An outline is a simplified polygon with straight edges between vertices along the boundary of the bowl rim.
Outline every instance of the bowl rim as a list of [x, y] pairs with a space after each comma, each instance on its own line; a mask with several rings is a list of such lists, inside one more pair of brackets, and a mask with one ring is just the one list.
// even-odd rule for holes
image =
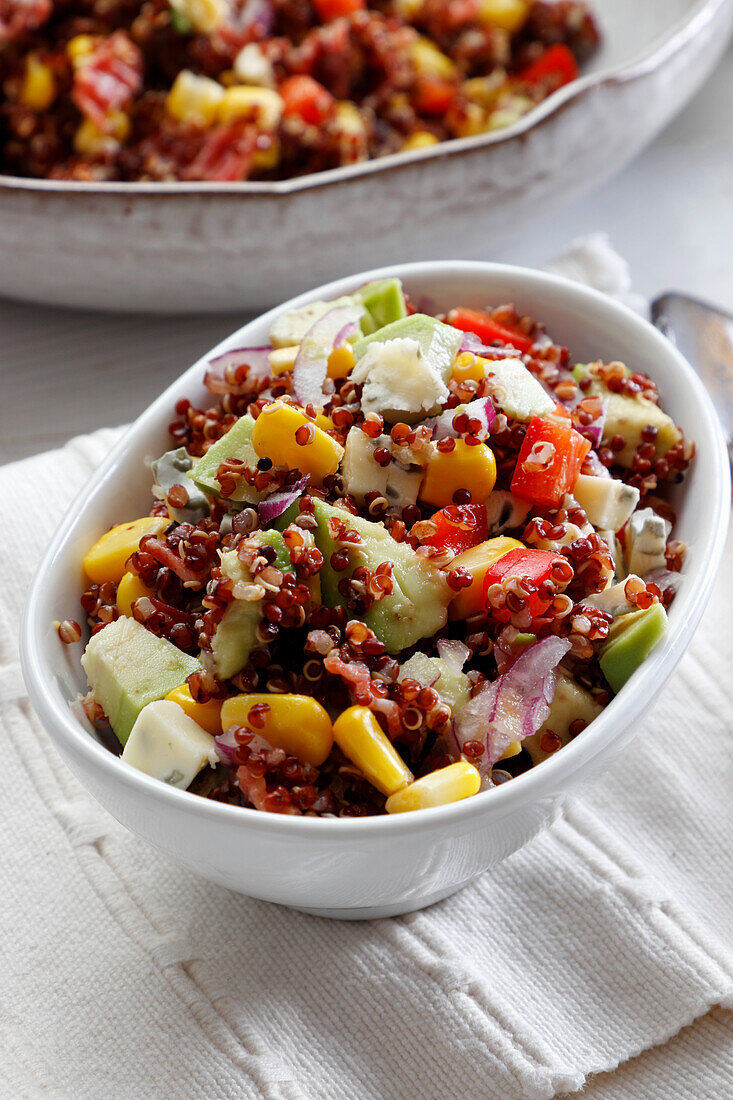
[[[121, 783], [131, 794], [156, 799], [175, 810], [249, 829], [293, 837], [318, 833], [319, 840], [396, 836], [431, 826], [467, 825], [477, 817], [501, 818], [521, 804], [539, 800], [561, 787], [576, 770], [610, 746], [653, 701], [687, 648], [708, 602], [726, 541], [731, 498], [730, 467], [722, 430], [711, 400], [699, 377], [673, 344], [645, 319], [607, 295], [566, 278], [517, 266], [479, 261], [425, 261], [387, 266], [346, 276], [301, 294], [256, 317], [227, 336], [170, 384], [122, 435], [73, 500], [52, 537], [32, 580], [23, 612], [20, 635], [20, 663], [29, 697], [51, 738], [87, 767], [102, 773], [105, 783]], [[696, 444], [699, 453], [707, 452], [712, 476], [708, 485], [710, 528], [694, 559], [698, 583], [681, 589], [675, 626], [632, 677], [629, 688], [623, 689], [580, 736], [569, 743], [563, 750], [506, 783], [459, 802], [403, 814], [334, 819], [280, 815], [216, 802], [161, 782], [128, 765], [92, 737], [76, 719], [67, 704], [56, 700], [52, 670], [43, 662], [41, 639], [49, 624], [42, 616], [42, 596], [47, 578], [74, 532], [90, 492], [113, 475], [118, 462], [134, 446], [137, 432], [167, 419], [182, 383], [201, 383], [200, 370], [209, 359], [245, 339], [249, 327], [268, 325], [284, 308], [295, 308], [319, 297], [337, 297], [370, 280], [395, 275], [404, 280], [442, 271], [446, 280], [486, 276], [522, 280], [529, 299], [534, 291], [559, 290], [577, 310], [604, 311], [609, 319], [635, 336], [679, 373], [698, 407], [706, 429]]]
[[630, 59], [608, 69], [582, 76], [557, 90], [512, 125], [496, 131], [446, 141], [425, 149], [394, 153], [383, 157], [280, 181], [244, 181], [234, 182], [194, 181], [138, 182], [106, 181], [91, 182], [37, 179], [0, 173], [0, 191], [57, 194], [86, 194], [158, 197], [198, 195], [263, 196], [282, 198], [303, 191], [328, 187], [375, 174], [390, 173], [424, 161], [438, 160], [503, 144], [523, 136], [596, 88], [624, 84], [640, 78], [661, 67], [681, 50], [733, 0], [697, 0], [689, 12], [674, 23], [662, 37], [655, 39], [649, 47]]

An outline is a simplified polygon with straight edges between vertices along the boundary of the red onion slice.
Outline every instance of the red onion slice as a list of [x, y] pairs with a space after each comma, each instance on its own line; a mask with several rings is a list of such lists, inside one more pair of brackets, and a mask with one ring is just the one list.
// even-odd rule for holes
[[438, 416], [425, 421], [425, 426], [432, 430], [432, 439], [437, 440], [448, 437], [457, 438], [458, 434], [453, 425], [453, 420], [459, 411], [465, 411], [470, 419], [478, 419], [481, 423], [480, 433], [485, 437], [489, 435], [494, 424], [496, 415], [494, 406], [491, 398], [481, 398], [469, 402], [461, 409], [460, 407], [447, 410]]
[[302, 340], [293, 368], [293, 385], [296, 398], [303, 406], [311, 404], [316, 408], [324, 406], [323, 388], [327, 374], [329, 355], [334, 348], [340, 346], [350, 337], [357, 333], [363, 307], [354, 304], [335, 307], [316, 320]]
[[442, 639], [437, 642], [437, 648], [439, 656], [445, 663], [449, 670], [453, 673], [458, 673], [462, 672], [463, 667], [470, 656], [471, 652], [469, 648], [463, 643], [456, 639]]
[[556, 687], [559, 663], [571, 647], [570, 641], [552, 636], [544, 639], [532, 645], [496, 680], [483, 686], [480, 690], [462, 709], [457, 719], [455, 732], [459, 745], [478, 740], [485, 744], [486, 750], [477, 767], [485, 778], [512, 741], [520, 741], [536, 732], [548, 716]]
[[[464, 331], [459, 352], [468, 352], [490, 360], [501, 360], [509, 358], [516, 358], [521, 360], [523, 353], [511, 345], [496, 347], [484, 345], [479, 337], [473, 332]], [[514, 350], [514, 357], [509, 353]]]
[[309, 480], [309, 476], [307, 475], [297, 482], [292, 488], [271, 494], [258, 504], [258, 513], [261, 524], [265, 526], [273, 521], [285, 512], [290, 506], [303, 492]]
[[271, 346], [262, 347], [240, 348], [225, 352], [209, 361], [204, 383], [209, 391], [216, 394], [231, 394], [237, 396], [252, 392], [255, 387], [252, 382], [262, 382], [270, 376], [269, 354], [272, 350]]

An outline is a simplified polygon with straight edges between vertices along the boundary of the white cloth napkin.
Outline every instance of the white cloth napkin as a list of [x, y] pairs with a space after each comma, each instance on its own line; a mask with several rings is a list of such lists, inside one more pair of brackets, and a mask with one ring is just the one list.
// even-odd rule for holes
[[[540, 1100], [581, 1089], [589, 1076], [623, 1068], [592, 1083], [587, 1094], [599, 1098], [713, 1097], [731, 1056], [725, 1038], [733, 1001], [733, 859], [730, 626], [733, 609], [733, 537], [713, 600], [688, 652], [623, 762], [613, 765], [593, 793], [569, 804], [554, 827], [452, 899], [412, 916], [357, 924], [325, 921], [237, 896], [181, 870], [113, 821], [69, 774], [29, 706], [19, 671], [16, 638], [23, 597], [33, 569], [63, 510], [118, 434], [106, 429], [47, 454], [0, 468], [0, 494], [6, 518], [0, 548], [0, 750], [4, 782], [0, 834], [0, 1096], [103, 1100], [120, 1097], [251, 1098], [255, 1100]], [[571, 249], [576, 272], [602, 272], [606, 290], [628, 293], [628, 273], [622, 263], [597, 264], [608, 242], [596, 237]], [[671, 1044], [664, 1071], [652, 1051], [685, 1029]], [[705, 1071], [689, 1077], [689, 1058], [697, 1059], [710, 1052]]]

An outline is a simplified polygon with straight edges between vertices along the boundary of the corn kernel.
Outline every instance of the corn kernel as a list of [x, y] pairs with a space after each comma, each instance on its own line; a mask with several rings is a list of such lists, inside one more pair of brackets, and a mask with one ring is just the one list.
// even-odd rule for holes
[[486, 376], [487, 368], [489, 361], [470, 352], [460, 352], [452, 364], [452, 379], [459, 383], [468, 380], [479, 382]]
[[265, 148], [257, 148], [252, 157], [252, 167], [259, 170], [264, 171], [270, 170], [278, 166], [281, 158], [281, 146], [279, 140], [272, 134], [269, 145]]
[[[277, 466], [296, 468], [319, 484], [327, 476], [336, 472], [343, 455], [343, 446], [305, 416], [300, 410], [277, 401], [265, 407], [256, 420], [252, 435], [252, 444], [258, 457], [267, 457]], [[301, 428], [306, 442], [300, 443], [297, 438]]]
[[328, 377], [335, 379], [345, 378], [351, 371], [356, 363], [350, 343], [344, 343], [341, 347], [333, 349], [328, 360]]
[[483, 588], [486, 572], [502, 556], [512, 550], [525, 548], [520, 541], [506, 536], [498, 536], [468, 549], [453, 560], [450, 568], [463, 567], [469, 570], [473, 579], [471, 585], [458, 593], [451, 602], [448, 613], [452, 619], [465, 619], [483, 610]]
[[116, 597], [116, 603], [119, 613], [128, 617], [133, 617], [132, 605], [138, 599], [144, 596], [149, 596], [153, 594], [152, 590], [147, 587], [136, 573], [126, 572], [119, 582]]
[[517, 741], [514, 741], [509, 744], [499, 760], [502, 761], [509, 759], [519, 754], [522, 749], [521, 743]]
[[525, 0], [479, 0], [478, 20], [485, 25], [498, 28], [506, 31], [510, 34], [516, 33], [526, 22], [529, 12], [529, 3]]
[[421, 12], [424, 6], [424, 0], [394, 0], [394, 4], [395, 14], [407, 22], [412, 22]]
[[487, 124], [487, 115], [485, 110], [477, 103], [468, 101], [463, 107], [460, 118], [456, 122], [454, 127], [456, 136], [461, 137], [468, 137], [477, 135], [485, 132]]
[[427, 38], [420, 37], [410, 45], [410, 54], [415, 68], [420, 76], [435, 77], [446, 80], [452, 80], [456, 73], [456, 67], [453, 61], [443, 53]]
[[505, 128], [512, 125], [525, 115], [534, 105], [532, 100], [525, 96], [514, 95], [503, 106], [498, 107], [489, 114], [485, 128], [487, 132]]
[[[313, 697], [295, 694], [250, 693], [225, 700], [221, 712], [221, 724], [224, 731], [233, 726], [248, 726], [254, 733], [258, 733], [274, 747], [280, 748], [304, 762], [318, 767], [327, 759], [333, 745], [334, 733], [330, 718], [324, 708]], [[261, 711], [256, 718], [248, 719], [254, 706], [265, 706], [270, 709]]]
[[501, 69], [496, 69], [490, 76], [472, 78], [463, 82], [461, 86], [461, 90], [469, 100], [473, 101], [485, 109], [492, 107], [501, 93], [506, 91], [508, 86], [506, 72]]
[[177, 76], [166, 98], [166, 109], [169, 115], [178, 121], [206, 127], [211, 125], [216, 121], [219, 108], [225, 93], [220, 84], [208, 78], [196, 75], [189, 70], [182, 70]]
[[125, 565], [131, 554], [137, 550], [140, 539], [146, 535], [158, 535], [171, 523], [168, 517], [153, 517], [147, 516], [130, 522], [117, 525], [107, 532], [92, 546], [83, 559], [83, 566], [86, 574], [93, 583], [102, 584], [108, 582], [118, 583], [125, 572]]
[[372, 711], [362, 706], [352, 706], [343, 712], [336, 720], [333, 727], [334, 740], [342, 751], [362, 773], [367, 780], [382, 793], [389, 796], [413, 781], [413, 775], [383, 731]]
[[212, 699], [205, 703], [198, 703], [193, 698], [186, 682], [166, 694], [165, 699], [177, 703], [191, 719], [213, 736], [217, 736], [222, 733], [221, 714], [223, 704], [222, 700]]
[[429, 457], [421, 490], [419, 495], [423, 502], [441, 508], [452, 503], [456, 490], [463, 489], [470, 491], [473, 503], [483, 503], [492, 491], [496, 480], [496, 462], [492, 451], [485, 443], [473, 446], [458, 438], [452, 451], [441, 452], [436, 446]]
[[387, 799], [386, 809], [389, 814], [406, 812], [439, 806], [471, 797], [479, 791], [481, 782], [480, 775], [476, 768], [466, 761], [459, 761], [422, 777], [393, 794]]
[[23, 105], [31, 110], [40, 112], [50, 107], [56, 96], [56, 82], [52, 69], [34, 53], [28, 53], [25, 59], [25, 70], [20, 92], [20, 100]]
[[292, 370], [300, 347], [301, 345], [297, 344], [275, 349], [269, 353], [268, 358], [272, 373], [276, 375]]
[[81, 34], [70, 39], [66, 46], [66, 53], [75, 68], [79, 66], [94, 50], [95, 37], [87, 34]]
[[281, 118], [283, 107], [283, 100], [277, 92], [269, 88], [254, 86], [235, 85], [225, 90], [218, 108], [218, 120], [225, 125], [242, 118], [252, 118], [262, 130], [272, 131], [276, 129]]
[[276, 82], [273, 66], [258, 43], [248, 42], [240, 51], [234, 60], [232, 77], [236, 78], [228, 83], [240, 82], [246, 85], [254, 85], [264, 87], [274, 87]]
[[428, 131], [416, 131], [405, 140], [402, 146], [402, 151], [410, 151], [430, 147], [440, 143], [436, 135]]
[[124, 142], [129, 135], [131, 128], [131, 123], [128, 115], [121, 111], [115, 111], [107, 115], [104, 129], [100, 129], [91, 119], [86, 118], [81, 122], [74, 135], [74, 149], [81, 155], [92, 157], [99, 155], [107, 151], [115, 151], [118, 145]]
[[188, 20], [194, 30], [202, 34], [210, 34], [222, 25], [227, 15], [228, 7], [226, 0], [171, 0], [170, 7]]

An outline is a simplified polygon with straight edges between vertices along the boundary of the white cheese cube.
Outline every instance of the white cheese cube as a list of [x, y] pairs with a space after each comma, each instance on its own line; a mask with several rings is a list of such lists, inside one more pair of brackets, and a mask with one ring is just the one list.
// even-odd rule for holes
[[166, 783], [184, 789], [188, 788], [199, 771], [207, 764], [215, 766], [218, 761], [214, 738], [189, 717], [178, 704], [170, 700], [160, 700], [149, 704], [142, 709], [133, 727], [122, 754], [122, 759], [139, 770]]
[[638, 504], [640, 495], [639, 490], [617, 479], [580, 474], [573, 489], [573, 495], [587, 515], [594, 527], [619, 531], [630, 517]]
[[276, 84], [274, 69], [271, 63], [257, 43], [251, 42], [243, 47], [236, 57], [233, 66], [234, 71], [237, 77], [243, 84], [274, 88]]
[[398, 338], [391, 340], [370, 343], [351, 373], [352, 381], [363, 384], [361, 407], [365, 413], [376, 412], [392, 423], [402, 420], [411, 422], [422, 418], [448, 397], [448, 389], [439, 374], [431, 368], [418, 341], [410, 338]]
[[[366, 492], [375, 492], [386, 497], [388, 475], [388, 467], [382, 467], [374, 460], [374, 452], [378, 446], [385, 443], [371, 440], [360, 427], [355, 426], [350, 429], [346, 439], [340, 470], [346, 492], [354, 497], [358, 504], [363, 504]], [[388, 437], [383, 437], [388, 445], [389, 441]]]
[[644, 508], [631, 516], [627, 526], [625, 545], [625, 559], [629, 573], [635, 573], [643, 577], [652, 570], [666, 568], [665, 552], [667, 539], [671, 530], [671, 524], [658, 515], [650, 508]]

